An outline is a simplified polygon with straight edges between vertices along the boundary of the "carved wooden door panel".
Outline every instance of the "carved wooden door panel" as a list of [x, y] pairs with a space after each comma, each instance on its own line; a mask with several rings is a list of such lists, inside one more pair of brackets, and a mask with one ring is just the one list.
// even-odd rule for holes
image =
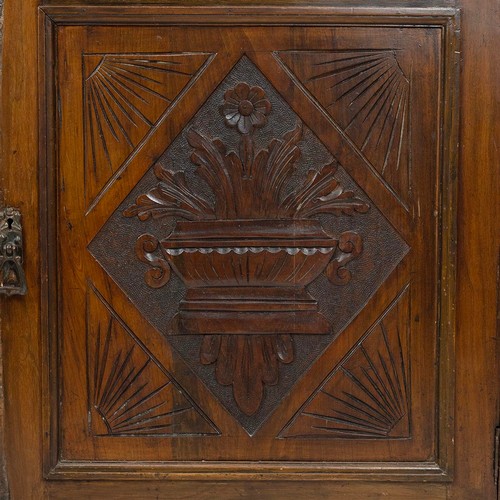
[[46, 390], [46, 475], [55, 478], [111, 478], [121, 474], [176, 478], [289, 478], [296, 474], [312, 478], [357, 476], [446, 478], [449, 404], [453, 323], [453, 267], [441, 265], [452, 262], [454, 202], [451, 144], [453, 140], [454, 12], [373, 18], [336, 16], [334, 11], [310, 13], [296, 8], [278, 15], [259, 8], [237, 9], [224, 15], [216, 8], [83, 9], [51, 7], [41, 12], [46, 123], [41, 124], [47, 135], [43, 204], [47, 302], [44, 314], [51, 364]]
[[96, 474], [141, 470], [145, 463], [155, 473], [239, 472], [313, 471], [321, 461], [320, 473], [373, 467], [395, 474], [412, 462], [415, 474], [442, 475], [441, 465], [437, 463], [438, 437], [438, 386], [439, 314], [448, 314], [442, 295], [440, 235], [448, 242], [450, 231], [442, 231], [451, 195], [443, 186], [448, 174], [440, 131], [445, 118], [443, 81], [446, 77], [447, 16], [439, 26], [315, 26], [217, 25], [217, 18], [200, 27], [188, 16], [181, 26], [118, 26], [90, 21], [58, 26], [46, 22], [54, 64], [46, 74], [55, 97], [46, 106], [52, 112], [56, 133], [49, 142], [57, 169], [48, 164], [50, 220], [58, 243], [48, 274], [49, 311], [54, 363], [60, 368], [50, 383], [60, 396], [51, 446], [55, 461], [49, 472], [88, 475], [86, 463], [97, 461]]

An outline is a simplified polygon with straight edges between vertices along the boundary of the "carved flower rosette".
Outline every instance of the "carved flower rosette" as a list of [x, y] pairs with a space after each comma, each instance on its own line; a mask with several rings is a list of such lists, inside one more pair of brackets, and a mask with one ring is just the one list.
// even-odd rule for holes
[[214, 196], [213, 202], [192, 191], [183, 171], [173, 171], [159, 163], [153, 168], [158, 184], [137, 198], [136, 203], [125, 210], [123, 215], [146, 220], [150, 218], [173, 217], [177, 219], [174, 231], [165, 238], [147, 234], [137, 239], [136, 252], [139, 259], [151, 265], [145, 276], [146, 283], [154, 288], [167, 284], [172, 270], [183, 280], [187, 291], [169, 328], [169, 335], [204, 335], [199, 358], [202, 364], [215, 364], [215, 377], [221, 385], [232, 385], [235, 402], [247, 416], [256, 413], [260, 407], [265, 385], [278, 384], [280, 363], [290, 363], [294, 360], [293, 334], [327, 334], [331, 330], [328, 321], [318, 310], [318, 303], [304, 288], [323, 273], [336, 285], [346, 284], [352, 278], [347, 264], [362, 253], [362, 237], [353, 231], [332, 236], [326, 233], [316, 218], [319, 214], [352, 215], [370, 210], [368, 204], [350, 191], [344, 189], [336, 176], [337, 162], [309, 171], [301, 186], [290, 191], [287, 187], [301, 154], [299, 146], [304, 133], [300, 122], [281, 138], [273, 138], [267, 148], [256, 151], [254, 137], [257, 130], [266, 125], [272, 107], [262, 88], [241, 83], [226, 91], [221, 111], [227, 127], [235, 128], [240, 137], [239, 152], [229, 151], [223, 142], [194, 129], [187, 131], [187, 140], [191, 148], [191, 160], [197, 167], [195, 173], [207, 183]]

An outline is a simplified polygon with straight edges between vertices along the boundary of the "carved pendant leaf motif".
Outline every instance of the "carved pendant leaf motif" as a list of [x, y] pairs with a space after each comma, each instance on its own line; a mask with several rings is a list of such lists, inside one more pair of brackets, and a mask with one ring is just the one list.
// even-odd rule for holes
[[263, 385], [276, 385], [279, 380], [279, 363], [292, 363], [294, 356], [292, 337], [286, 333], [283, 335], [205, 335], [200, 352], [200, 362], [205, 365], [216, 363], [215, 373], [217, 381], [222, 385], [233, 385], [235, 401], [245, 414], [252, 415], [258, 410], [263, 394]]
[[192, 128], [185, 135], [192, 150], [190, 160], [197, 167], [195, 172], [211, 189], [214, 201], [209, 201], [191, 189], [183, 172], [170, 169], [159, 163], [154, 168], [157, 185], [137, 198], [123, 213], [126, 217], [150, 218], [177, 217], [187, 221], [177, 223], [172, 235], [162, 240], [152, 235], [141, 235], [136, 246], [137, 258], [154, 266], [146, 275], [146, 282], [155, 288], [168, 282], [168, 265], [185, 282], [188, 292], [170, 326], [170, 335], [205, 335], [200, 350], [200, 362], [206, 365], [215, 364], [215, 377], [219, 384], [232, 386], [234, 398], [240, 410], [247, 415], [253, 415], [260, 408], [265, 386], [279, 383], [279, 365], [294, 361], [293, 334], [327, 334], [331, 328], [304, 287], [324, 271], [333, 284], [342, 285], [350, 280], [352, 274], [345, 266], [362, 252], [362, 237], [353, 232], [345, 232], [337, 237], [328, 236], [314, 217], [320, 214], [350, 215], [367, 213], [369, 205], [352, 191], [345, 190], [335, 175], [338, 167], [335, 161], [319, 169], [310, 169], [303, 183], [292, 191], [289, 186], [301, 155], [300, 144], [303, 138], [303, 127], [301, 121], [281, 138], [273, 138], [266, 148], [256, 151], [254, 133], [266, 124], [271, 105], [263, 89], [241, 82], [225, 92], [225, 101], [221, 109], [227, 126], [235, 129], [240, 136], [238, 152], [230, 151], [222, 141]]

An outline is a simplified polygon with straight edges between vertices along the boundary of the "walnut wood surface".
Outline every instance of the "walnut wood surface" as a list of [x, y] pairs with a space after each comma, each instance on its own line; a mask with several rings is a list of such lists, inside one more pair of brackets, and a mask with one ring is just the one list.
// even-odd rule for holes
[[[249, 472], [255, 459], [264, 462], [282, 461], [284, 467], [297, 471], [297, 462], [371, 461], [431, 463], [438, 446], [432, 409], [437, 405], [435, 368], [437, 329], [438, 220], [433, 216], [439, 190], [438, 135], [440, 30], [384, 28], [274, 27], [259, 26], [227, 27], [222, 28], [158, 27], [64, 26], [57, 28], [56, 59], [68, 62], [55, 68], [55, 93], [60, 105], [54, 154], [60, 168], [53, 180], [57, 190], [58, 254], [49, 267], [50, 285], [58, 288], [49, 305], [60, 376], [51, 378], [52, 389], [63, 400], [57, 422], [62, 437], [50, 451], [66, 458], [50, 464], [55, 475], [86, 460], [161, 461], [181, 475], [197, 470], [238, 470], [243, 459]], [[104, 330], [84, 293], [89, 285], [97, 289], [113, 312], [139, 340], [221, 433], [215, 438], [203, 428], [191, 427], [192, 439], [176, 431], [155, 445], [154, 437], [115, 435], [112, 441], [86, 429], [88, 394], [129, 392], [129, 347], [120, 336], [122, 354], [97, 377], [93, 367], [104, 365], [84, 333]], [[393, 360], [405, 366], [395, 372], [409, 381], [399, 404], [410, 407], [411, 432], [391, 436], [350, 433], [330, 439], [328, 448], [316, 436], [280, 439], [280, 432], [326, 376], [361, 342], [361, 337], [410, 282], [411, 304], [401, 310], [410, 326], [410, 348], [400, 355], [397, 341], [390, 351], [377, 369], [370, 358], [355, 379], [366, 395], [363, 411], [383, 421], [387, 407], [396, 412]], [[214, 54], [201, 73], [186, 70], [184, 59], [172, 67], [187, 74], [185, 93], [160, 116], [120, 168], [109, 168], [119, 130], [124, 110], [107, 106], [116, 101], [139, 117], [145, 116], [145, 104], [124, 88], [151, 85], [151, 67], [162, 76], [173, 61], [158, 55], [167, 36], [173, 54]], [[327, 39], [338, 40], [330, 60], [302, 59], [300, 64], [320, 67], [365, 85], [363, 103], [354, 113], [373, 124], [354, 139], [325, 112], [313, 92], [302, 88], [302, 72], [279, 62], [289, 50], [328, 52]], [[151, 293], [141, 287], [144, 266], [136, 267], [136, 232], [158, 235], [163, 254], [177, 277]], [[358, 141], [381, 140], [385, 152], [390, 144], [407, 165], [411, 156], [413, 170], [394, 164], [413, 198], [404, 201], [384, 174], [384, 161], [373, 166]], [[82, 161], [82, 153], [94, 157], [91, 135], [108, 154], [96, 155], [90, 168], [107, 168], [111, 176], [90, 206], [81, 194], [88, 184], [88, 170], [74, 170]], [[88, 69], [80, 60], [98, 52], [128, 59], [111, 65], [117, 71], [81, 100], [81, 83], [102, 70], [111, 75], [107, 56], [93, 62], [97, 69]], [[373, 57], [389, 69], [383, 85], [371, 85], [372, 73], [359, 82], [359, 58], [373, 66]], [[414, 110], [410, 120], [405, 96], [410, 86], [403, 73], [414, 78], [426, 78], [427, 86], [413, 85]], [[348, 427], [372, 424], [351, 411], [335, 419]], [[307, 299], [318, 299], [318, 313], [295, 306], [309, 284]], [[221, 335], [221, 347], [207, 349], [199, 335]], [[142, 402], [138, 420], [162, 419]], [[374, 46], [398, 50], [398, 66], [391, 51], [387, 57], [371, 51]], [[307, 255], [303, 249], [336, 248], [341, 253]], [[107, 407], [96, 406], [108, 423], [122, 413], [109, 415]], [[281, 358], [278, 375], [271, 369], [274, 352]], [[312, 266], [310, 279], [297, 274], [304, 264]], [[205, 290], [206, 307], [191, 292]], [[346, 309], [350, 315], [334, 328], [334, 321]], [[319, 277], [331, 257], [334, 270]], [[149, 107], [163, 109], [163, 103], [150, 98]], [[396, 321], [387, 335], [399, 336]], [[102, 393], [100, 380], [104, 377], [110, 387]], [[293, 288], [298, 296], [288, 300], [286, 292]], [[176, 223], [170, 236], [165, 222]], [[324, 419], [328, 420], [328, 403], [323, 403]], [[348, 69], [342, 64], [346, 58], [354, 61]], [[269, 334], [275, 347], [263, 344]], [[269, 462], [259, 467], [273, 473]], [[197, 220], [181, 222], [171, 216]], [[220, 53], [220, 37], [227, 42]], [[298, 82], [288, 73], [296, 70]], [[150, 166], [157, 161], [168, 167]], [[440, 466], [430, 466], [430, 475]], [[49, 201], [57, 195], [49, 190]]]
[[[82, 483], [74, 480], [87, 473], [91, 476], [104, 465], [83, 462], [64, 462], [83, 455], [98, 460], [136, 457], [163, 459], [173, 453], [179, 458], [196, 456], [195, 441], [182, 441], [180, 437], [169, 443], [164, 440], [161, 448], [155, 438], [147, 438], [133, 448], [119, 436], [110, 448], [95, 439], [91, 445], [85, 427], [86, 404], [82, 405], [82, 393], [74, 388], [86, 386], [86, 371], [76, 364], [68, 371], [69, 363], [60, 372], [70, 384], [63, 389], [63, 414], [49, 413], [47, 405], [42, 407], [41, 380], [44, 394], [52, 387], [42, 366], [50, 358], [53, 367], [58, 366], [54, 344], [42, 343], [38, 321], [41, 306], [44, 323], [48, 319], [52, 328], [56, 310], [40, 300], [39, 270], [44, 292], [47, 272], [54, 269], [39, 260], [38, 228], [52, 267], [57, 256], [53, 245], [45, 246], [55, 236], [57, 213], [49, 210], [39, 224], [37, 199], [41, 196], [41, 207], [46, 207], [45, 177], [41, 179], [41, 192], [34, 188], [37, 185], [37, 124], [34, 120], [19, 120], [19, 113], [33, 116], [38, 88], [35, 86], [37, 65], [34, 34], [37, 26], [35, 2], [7, 3], [6, 60], [3, 133], [8, 168], [1, 168], [9, 202], [25, 210], [26, 255], [32, 255], [25, 265], [30, 294], [26, 298], [10, 300], [7, 311], [4, 306], [2, 323], [5, 353], [7, 467], [13, 498], [101, 498], [158, 497], [214, 493], [223, 498], [231, 498], [236, 494], [251, 498], [257, 495], [270, 498], [283, 498], [289, 491], [300, 491], [302, 498], [333, 497], [353, 498], [388, 495], [395, 498], [493, 498], [491, 474], [491, 429], [494, 427], [496, 383], [487, 376], [492, 373], [494, 349], [490, 346], [494, 335], [496, 294], [494, 275], [498, 245], [475, 246], [466, 243], [475, 240], [479, 228], [497, 243], [492, 207], [498, 194], [495, 182], [491, 182], [495, 171], [493, 149], [487, 149], [494, 130], [494, 106], [486, 107], [488, 95], [494, 104], [495, 64], [485, 56], [472, 58], [481, 42], [475, 31], [482, 16], [492, 16], [476, 3], [465, 5], [471, 24], [465, 28], [464, 93], [461, 98], [464, 106], [464, 124], [476, 123], [475, 127], [464, 127], [459, 199], [457, 379], [456, 380], [457, 407], [455, 412], [458, 423], [454, 441], [456, 442], [456, 452], [450, 446], [452, 434], [449, 421], [440, 421], [440, 466], [448, 470], [448, 485], [429, 485], [419, 482], [418, 475], [435, 481], [443, 474], [435, 462], [432, 433], [415, 445], [425, 429], [430, 430], [422, 419], [419, 425], [417, 414], [432, 405], [433, 394], [427, 393], [427, 399], [416, 390], [411, 400], [417, 413], [412, 430], [415, 437], [413, 451], [404, 451], [405, 440], [382, 446], [352, 442], [349, 450], [341, 444], [333, 444], [353, 462], [378, 455], [387, 462], [386, 471], [412, 484], [352, 483], [124, 483], [119, 480], [133, 473], [137, 478], [161, 474], [165, 465], [157, 462], [132, 469], [116, 467], [107, 471], [115, 483], [87, 483], [82, 491]], [[74, 299], [88, 286], [81, 269], [90, 269], [96, 286], [101, 290], [98, 304], [107, 304], [115, 309], [112, 321], [101, 320], [103, 327], [112, 324], [112, 338], [122, 338], [122, 346], [144, 345], [133, 350], [124, 349], [122, 355], [115, 352], [116, 367], [126, 359], [135, 366], [144, 366], [148, 359], [167, 365], [177, 376], [186, 381], [192, 375], [182, 362], [177, 362], [166, 344], [158, 340], [158, 331], [144, 323], [142, 316], [129, 304], [121, 299], [121, 289], [105, 277], [98, 265], [78, 256], [84, 247], [72, 235], [82, 230], [78, 210], [86, 211], [84, 196], [79, 195], [72, 201], [66, 198], [63, 204], [67, 213], [59, 212], [61, 225], [58, 230], [68, 245], [58, 257], [63, 258], [63, 269], [72, 274], [73, 285], [66, 286], [62, 304], [66, 332], [82, 331], [82, 313], [85, 311], [85, 293], [83, 302]], [[221, 445], [241, 450], [235, 454], [241, 458], [259, 460], [263, 455], [274, 456], [279, 462], [262, 467], [250, 463], [241, 462], [238, 473], [234, 473], [234, 464], [221, 462], [219, 472], [210, 465], [198, 469], [199, 478], [224, 480], [230, 477], [261, 478], [263, 469], [273, 478], [302, 479], [307, 477], [318, 479], [335, 471], [335, 478], [346, 479], [354, 475], [366, 479], [373, 477], [376, 464], [298, 464], [287, 469], [287, 461], [294, 456], [315, 459], [312, 443], [310, 451], [303, 452], [302, 445], [287, 450], [278, 446], [271, 450], [266, 449], [266, 438], [282, 428], [287, 419], [279, 417], [280, 409], [268, 422], [263, 438], [254, 441], [241, 432], [241, 427], [221, 412], [217, 402], [196, 379], [189, 383], [189, 399], [205, 409], [219, 427], [222, 421], [227, 434], [238, 438]], [[404, 403], [398, 403], [396, 379], [403, 380], [406, 375], [383, 368], [400, 354], [384, 354], [389, 337], [385, 338], [382, 328], [395, 322], [380, 316], [407, 284], [406, 273], [415, 266], [415, 260], [400, 265], [400, 271], [385, 283], [383, 292], [374, 295], [366, 309], [366, 318], [357, 317], [339, 338], [335, 350], [346, 352], [356, 344], [351, 360], [363, 359], [370, 365], [371, 354], [359, 354], [375, 349], [382, 354], [376, 359], [386, 387], [393, 386], [396, 392], [388, 392], [385, 398], [393, 412]], [[404, 206], [390, 201], [395, 198], [390, 192], [374, 188], [380, 185], [362, 176], [362, 169], [351, 158], [347, 162], [351, 174], [393, 224], [411, 241], [412, 252], [418, 256], [424, 255], [424, 245], [419, 240], [422, 236], [428, 242], [432, 231], [420, 233], [413, 225], [404, 221], [410, 218]], [[315, 366], [317, 380], [300, 380], [292, 391], [313, 394], [321, 380], [331, 372], [332, 363], [352, 374], [347, 361], [332, 349]], [[433, 356], [424, 362], [424, 353], [428, 352], [423, 342], [413, 339], [412, 357], [420, 360], [412, 365], [413, 378], [411, 390], [415, 390], [415, 380], [434, 380], [428, 375]], [[54, 464], [60, 460], [53, 473], [73, 481], [43, 481], [41, 466], [43, 455], [40, 438], [49, 428], [56, 429], [57, 419], [62, 418], [64, 433], [44, 436], [44, 449], [53, 451], [43, 458], [46, 464]], [[70, 132], [63, 132], [63, 144], [83, 144], [78, 109], [62, 109], [63, 123], [75, 124]], [[278, 91], [286, 95], [310, 119], [314, 116], [302, 93], [288, 93], [284, 81], [277, 73], [271, 78]], [[115, 208], [142, 176], [140, 168], [129, 179], [124, 175], [123, 187], [111, 187], [108, 193]], [[109, 202], [96, 204], [92, 214], [92, 223], [80, 234], [88, 242], [109, 215], [103, 207]], [[441, 415], [449, 415], [447, 408], [453, 405], [453, 378], [440, 379]], [[452, 374], [453, 338], [442, 336], [442, 371]], [[62, 347], [65, 353], [86, 351], [82, 335], [67, 336]], [[453, 151], [453, 115], [448, 115], [444, 124], [444, 156], [449, 147]], [[72, 54], [81, 50], [81, 39], [63, 34], [58, 43]], [[58, 187], [62, 197], [77, 193], [75, 179], [65, 177]], [[444, 270], [452, 262], [453, 245], [444, 237]], [[196, 478], [197, 464], [181, 464], [186, 478]], [[57, 109], [50, 80], [46, 89], [48, 109]], [[433, 322], [427, 308], [419, 317], [420, 326]], [[208, 438], [200, 438], [198, 446], [204, 446], [203, 453], [212, 453]], [[320, 127], [315, 128], [321, 140], [334, 150], [335, 140], [321, 136]], [[122, 395], [119, 390], [112, 399], [98, 398], [108, 408]], [[213, 87], [217, 73], [225, 67], [212, 66], [212, 73], [207, 73]], [[163, 131], [174, 136], [181, 131], [174, 119], [170, 130], [164, 127]], [[164, 370], [148, 376], [148, 380], [166, 381]], [[300, 398], [292, 394], [285, 402], [298, 409]], [[454, 219], [444, 212], [444, 235]], [[424, 209], [431, 213], [432, 182]], [[448, 285], [453, 285], [453, 270], [442, 275]], [[141, 343], [135, 344], [130, 333], [140, 331]], [[70, 58], [63, 59], [77, 76], [79, 74]], [[153, 162], [148, 152], [138, 156], [140, 161]], [[185, 120], [196, 108], [195, 101], [190, 111], [179, 112]], [[495, 28], [486, 22], [482, 31], [492, 34]], [[368, 332], [368, 337], [360, 343], [357, 332]], [[66, 78], [70, 95], [72, 74], [60, 75]], [[53, 452], [62, 445], [64, 461]], [[261, 57], [258, 63], [265, 67], [272, 59]], [[429, 294], [427, 306], [431, 308], [437, 298]], [[424, 305], [424, 297], [412, 297], [416, 304]], [[413, 206], [418, 221], [422, 204]], [[453, 93], [444, 94], [453, 107]], [[40, 71], [46, 71], [46, 61], [40, 61]], [[49, 145], [56, 130], [49, 128]], [[433, 288], [433, 279], [420, 286]], [[454, 78], [452, 69], [444, 74], [446, 78]], [[453, 184], [454, 172], [444, 182]], [[254, 453], [251, 448], [256, 442], [260, 452]], [[355, 389], [346, 383], [344, 393]], [[402, 10], [394, 12], [394, 24]], [[325, 383], [325, 387], [335, 378], [334, 373]], [[43, 131], [46, 122], [42, 113], [41, 126]], [[340, 151], [342, 157], [348, 158], [347, 150]], [[482, 164], [482, 173], [478, 175], [477, 164]], [[46, 155], [42, 140], [41, 156]], [[420, 464], [400, 459], [419, 460]], [[22, 16], [22, 25], [14, 21]], [[58, 180], [49, 174], [49, 182]], [[25, 165], [24, 168], [13, 168], [14, 165]], [[247, 35], [232, 40], [245, 40]], [[446, 88], [454, 88], [454, 80]], [[24, 61], [21, 67], [13, 62]], [[162, 153], [159, 143], [156, 154]], [[453, 198], [444, 198], [453, 205]], [[447, 319], [454, 319], [448, 310]], [[404, 328], [397, 328], [400, 337]], [[111, 340], [108, 352], [112, 355]], [[478, 71], [484, 77], [477, 79]], [[193, 421], [199, 427], [201, 421]]]

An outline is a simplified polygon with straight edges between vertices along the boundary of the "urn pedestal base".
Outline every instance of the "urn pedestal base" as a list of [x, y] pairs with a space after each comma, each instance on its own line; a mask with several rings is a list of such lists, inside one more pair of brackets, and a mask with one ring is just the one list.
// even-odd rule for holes
[[330, 326], [325, 317], [317, 311], [317, 303], [303, 288], [293, 287], [242, 287], [213, 287], [189, 289], [185, 298], [180, 304], [179, 311], [174, 317], [170, 325], [169, 334], [174, 335], [190, 334], [195, 335], [204, 335], [233, 334], [237, 335], [260, 334], [326, 334], [330, 332]]

